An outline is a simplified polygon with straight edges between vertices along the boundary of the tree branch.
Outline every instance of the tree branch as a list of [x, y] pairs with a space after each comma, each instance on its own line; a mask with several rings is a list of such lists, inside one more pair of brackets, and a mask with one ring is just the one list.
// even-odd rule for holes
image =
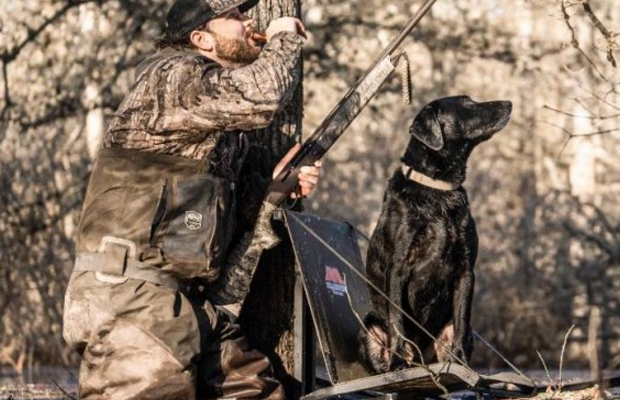
[[568, 13], [566, 5], [565, 0], [561, 0], [561, 8], [564, 20], [567, 27], [571, 33], [571, 44], [586, 60], [593, 68], [598, 75], [605, 81], [609, 81], [607, 77], [600, 71], [594, 63], [588, 56], [581, 48], [578, 40], [576, 34], [574, 27], [570, 24], [570, 16]]
[[615, 38], [618, 34], [611, 31], [606, 28], [600, 20], [594, 13], [592, 9], [590, 4], [590, 0], [585, 0], [583, 3], [583, 8], [585, 12], [588, 16], [594, 25], [601, 33], [605, 38], [607, 42], [607, 59], [612, 65], [615, 69], [617, 66], [616, 60], [613, 55], [613, 51]]
[[572, 139], [583, 137], [592, 137], [601, 135], [620, 131], [620, 128], [615, 128], [597, 131], [588, 133], [581, 134], [577, 134], [568, 130], [562, 126], [551, 122], [545, 121], [540, 121], [559, 129], [564, 132], [567, 136], [567, 138], [562, 145], [558, 157], [560, 157]]
[[617, 246], [613, 245], [605, 240], [601, 237], [591, 233], [583, 230], [568, 221], [562, 224], [567, 230], [569, 232], [575, 236], [586, 240], [597, 245], [597, 246], [611, 257], [615, 263], [618, 259], [618, 254], [619, 252]]
[[620, 113], [618, 114], [608, 115], [604, 116], [600, 115], [596, 116], [597, 115], [579, 115], [571, 113], [546, 105], [544, 105], [543, 108], [552, 111], [562, 114], [566, 116], [577, 118], [580, 118], [596, 120], [603, 120], [612, 119], [620, 117]]
[[39, 27], [33, 29], [28, 27], [28, 34], [26, 38], [14, 48], [9, 51], [7, 51], [0, 56], [3, 62], [7, 64], [15, 60], [27, 44], [33, 41], [50, 25], [58, 20], [72, 8], [93, 2], [100, 2], [100, 0], [69, 0], [65, 6], [60, 9], [53, 15], [42, 23]]
[[11, 100], [8, 76], [8, 65], [16, 59], [27, 44], [33, 41], [49, 26], [58, 20], [73, 8], [89, 3], [94, 2], [101, 4], [103, 0], [69, 0], [66, 4], [49, 18], [44, 21], [41, 25], [35, 28], [27, 28], [28, 32], [27, 37], [15, 47], [0, 54], [0, 60], [2, 63], [2, 77], [5, 86], [4, 91], [5, 104], [0, 114], [0, 132], [4, 132], [5, 125], [8, 125], [8, 113], [13, 104]]
[[9, 88], [8, 74], [7, 67], [7, 63], [2, 59], [2, 78], [4, 82], [4, 95], [5, 103], [0, 114], [0, 140], [4, 139], [4, 132], [6, 132], [6, 128], [8, 125], [8, 113], [12, 104]]

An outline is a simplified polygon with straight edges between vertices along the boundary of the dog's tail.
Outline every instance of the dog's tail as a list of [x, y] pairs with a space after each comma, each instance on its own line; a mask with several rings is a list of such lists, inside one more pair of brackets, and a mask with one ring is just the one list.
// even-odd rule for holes
[[371, 312], [363, 320], [364, 325], [358, 334], [359, 351], [362, 362], [370, 372], [375, 374], [384, 373], [389, 371], [392, 359], [390, 349], [388, 331], [386, 322], [375, 314]]

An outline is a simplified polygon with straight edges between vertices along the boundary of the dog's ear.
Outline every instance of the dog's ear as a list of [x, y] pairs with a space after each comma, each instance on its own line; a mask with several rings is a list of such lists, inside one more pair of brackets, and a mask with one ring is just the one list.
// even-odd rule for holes
[[437, 115], [438, 111], [436, 107], [433, 107], [426, 105], [415, 118], [410, 128], [409, 133], [418, 140], [431, 149], [437, 151], [443, 147], [444, 143], [442, 128]]

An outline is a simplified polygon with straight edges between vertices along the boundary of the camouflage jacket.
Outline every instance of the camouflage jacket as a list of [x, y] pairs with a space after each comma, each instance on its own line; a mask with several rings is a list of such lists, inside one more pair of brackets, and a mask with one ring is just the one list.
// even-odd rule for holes
[[267, 127], [276, 114], [291, 98], [295, 87], [299, 80], [299, 72], [296, 66], [300, 57], [302, 40], [298, 35], [283, 31], [270, 39], [257, 60], [248, 66], [232, 69], [226, 69], [191, 49], [162, 49], [139, 65], [136, 80], [115, 115], [104, 138], [103, 147], [118, 147], [185, 157], [193, 159], [208, 159], [215, 174], [234, 179], [239, 165], [243, 160], [242, 143], [240, 132]]

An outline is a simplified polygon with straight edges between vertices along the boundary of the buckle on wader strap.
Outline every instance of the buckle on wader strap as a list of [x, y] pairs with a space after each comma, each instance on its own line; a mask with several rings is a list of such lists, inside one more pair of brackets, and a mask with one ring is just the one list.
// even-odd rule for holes
[[135, 243], [133, 241], [112, 236], [103, 236], [97, 253], [77, 253], [74, 271], [91, 271], [103, 273], [109, 275], [146, 281], [155, 284], [174, 290], [179, 290], [183, 287], [180, 280], [169, 273], [164, 272], [159, 268], [145, 264], [136, 259], [137, 251]]

